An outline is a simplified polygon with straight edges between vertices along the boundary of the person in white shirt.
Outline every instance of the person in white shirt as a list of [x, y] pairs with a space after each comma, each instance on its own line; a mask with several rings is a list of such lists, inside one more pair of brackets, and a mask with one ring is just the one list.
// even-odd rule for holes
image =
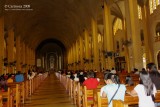
[[157, 91], [156, 92], [156, 88], [149, 75], [149, 73], [148, 73], [144, 71], [145, 72], [141, 72], [140, 75], [140, 84], [139, 84], [129, 93], [132, 95], [138, 95], [139, 101], [139, 107], [155, 107], [154, 100], [155, 95]]
[[108, 85], [105, 85], [105, 86], [101, 88], [100, 95], [102, 97], [107, 97], [108, 101], [108, 107], [113, 107], [112, 104], [112, 100], [120, 100], [124, 101], [124, 99], [126, 88], [124, 84], [120, 84], [119, 77], [117, 75], [110, 73], [108, 75], [107, 73], [104, 77], [105, 83]]
[[116, 74], [116, 71], [113, 67], [110, 73]]

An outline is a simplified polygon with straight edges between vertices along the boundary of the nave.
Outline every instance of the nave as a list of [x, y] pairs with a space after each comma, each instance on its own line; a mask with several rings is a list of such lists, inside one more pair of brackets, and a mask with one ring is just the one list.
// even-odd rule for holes
[[58, 79], [56, 77], [54, 74], [50, 74], [52, 75], [48, 76], [40, 86], [29, 99], [25, 101], [25, 103], [24, 107], [75, 107], [72, 102], [70, 98], [65, 90], [65, 89]]

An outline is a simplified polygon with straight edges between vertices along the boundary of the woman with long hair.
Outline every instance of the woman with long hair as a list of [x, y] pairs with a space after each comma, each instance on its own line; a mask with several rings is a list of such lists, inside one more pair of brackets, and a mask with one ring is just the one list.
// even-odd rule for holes
[[138, 95], [139, 101], [139, 107], [155, 107], [154, 101], [155, 93], [157, 92], [156, 89], [156, 88], [150, 77], [149, 73], [148, 73], [145, 71], [144, 71], [140, 73], [140, 84], [139, 84], [134, 88], [135, 89], [131, 91], [131, 95]]
[[159, 73], [157, 68], [155, 64], [153, 63], [148, 63], [146, 68], [150, 75], [152, 81], [155, 85], [157, 90], [160, 90], [160, 81], [159, 83], [160, 79], [160, 73]]

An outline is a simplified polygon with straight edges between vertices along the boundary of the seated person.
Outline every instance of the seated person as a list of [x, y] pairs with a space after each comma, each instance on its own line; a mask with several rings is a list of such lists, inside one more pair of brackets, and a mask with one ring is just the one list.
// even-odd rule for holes
[[98, 78], [94, 78], [94, 72], [90, 71], [89, 71], [87, 75], [88, 78], [83, 82], [83, 85], [86, 86], [87, 89], [93, 89], [97, 88], [97, 87], [99, 83], [100, 82], [96, 79]]
[[127, 77], [126, 75], [126, 80], [125, 84], [129, 86], [135, 85], [134, 84], [134, 83], [131, 76], [129, 74]]
[[15, 82], [23, 82], [24, 80], [24, 76], [19, 70], [18, 72], [15, 76]]
[[74, 75], [74, 81], [79, 81], [79, 77], [78, 79], [77, 74], [76, 72]]
[[147, 72], [149, 72], [150, 77], [153, 83], [154, 83], [157, 90], [160, 90], [160, 73], [159, 73], [157, 68], [155, 64], [153, 63], [148, 63], [146, 69]]
[[79, 75], [79, 81], [81, 84], [85, 81], [84, 76], [82, 70]]
[[7, 83], [13, 83], [14, 81], [14, 75], [9, 75], [7, 81]]
[[151, 79], [148, 73], [146, 72], [141, 72], [140, 75], [140, 84], [139, 84], [130, 92], [128, 92], [132, 95], [138, 95], [139, 101], [139, 107], [155, 107], [154, 101], [155, 99], [155, 95], [157, 91], [156, 92], [156, 88]]
[[117, 73], [115, 69], [113, 67], [110, 73], [116, 74]]
[[2, 92], [7, 91], [8, 87], [6, 79], [5, 79], [4, 75], [0, 77], [0, 83]]
[[101, 92], [102, 93], [102, 97], [107, 97], [108, 99], [108, 104], [109, 106], [107, 107], [112, 107], [112, 101], [113, 99], [120, 100], [124, 101], [124, 99], [126, 88], [124, 84], [119, 84], [120, 82], [118, 76], [114, 74], [110, 73], [108, 74], [106, 74], [104, 78], [105, 79], [105, 83], [108, 85], [104, 85], [106, 86], [102, 87]]
[[136, 74], [138, 74], [139, 76], [140, 71], [139, 73], [138, 69], [134, 68], [134, 69], [133, 73]]

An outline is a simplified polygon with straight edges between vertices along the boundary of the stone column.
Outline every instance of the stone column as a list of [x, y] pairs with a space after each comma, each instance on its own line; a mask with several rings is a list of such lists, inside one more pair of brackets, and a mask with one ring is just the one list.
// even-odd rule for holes
[[81, 70], [84, 69], [83, 56], [84, 58], [83, 51], [84, 47], [83, 46], [83, 39], [81, 35], [80, 40], [80, 57], [79, 62], [80, 60], [79, 66], [82, 66], [80, 68]]
[[0, 18], [0, 50], [1, 48], [0, 55], [0, 74], [3, 74], [4, 73], [3, 66], [4, 68], [4, 63], [3, 58], [4, 60], [4, 18], [2, 15]]
[[13, 73], [14, 72], [13, 67], [13, 66], [9, 64], [13, 63], [14, 59], [14, 50], [13, 52], [14, 46], [14, 33], [13, 28], [9, 30], [8, 33], [7, 43], [8, 49], [7, 47], [8, 51], [8, 63], [9, 61], [8, 73]]
[[[71, 47], [71, 64], [73, 63], [74, 59], [73, 51], [73, 47]], [[75, 69], [74, 68], [73, 65], [71, 65], [71, 70]]]
[[34, 49], [32, 49], [32, 64], [34, 67], [35, 63], [35, 57], [34, 59], [35, 54], [34, 53]]
[[[32, 48], [30, 48], [30, 69], [32, 65]], [[44, 67], [45, 69], [45, 64]], [[44, 58], [44, 60], [45, 60], [45, 59]]]
[[146, 56], [146, 63], [152, 62], [153, 61], [152, 56], [153, 53], [151, 51], [151, 46], [149, 45], [149, 41], [148, 38], [149, 40], [149, 36], [148, 33], [149, 35], [148, 21], [149, 23], [148, 18], [149, 12], [147, 12], [147, 10], [146, 3], [142, 8], [142, 16], [143, 28], [144, 40], [144, 44]]
[[73, 64], [74, 62], [74, 70], [78, 69], [77, 68], [76, 63], [75, 65], [76, 59], [76, 41], [73, 45], [73, 47], [74, 59]]
[[25, 45], [25, 54], [26, 52], [25, 57], [25, 61], [26, 67], [25, 68], [25, 72], [27, 72], [29, 67], [28, 68], [29, 62], [28, 64], [29, 56], [28, 58], [29, 53], [29, 49], [27, 45]]
[[77, 65], [77, 63], [79, 59], [79, 52], [78, 39], [75, 44], [75, 60], [76, 64], [75, 62], [76, 68], [77, 71], [79, 69], [79, 65]]
[[16, 39], [16, 71], [21, 71], [21, 64], [20, 66], [21, 60], [21, 58], [20, 51], [21, 53], [20, 48], [20, 36], [17, 36]]
[[[70, 50], [69, 48], [68, 55], [68, 63], [67, 64], [70, 64]], [[68, 69], [70, 69], [70, 66], [68, 65]]]
[[75, 55], [74, 46], [72, 46], [72, 56], [73, 54], [72, 58], [73, 56], [72, 65], [73, 63], [72, 67], [73, 65], [73, 70], [75, 70], [75, 62], [74, 64], [75, 60]]
[[[104, 50], [105, 52], [109, 52], [113, 53], [114, 52], [113, 45], [113, 38], [112, 27], [111, 12], [109, 4], [106, 4], [105, 0], [104, 3]], [[105, 62], [106, 64], [105, 68], [112, 69], [110, 68], [114, 67], [114, 58], [108, 57]]]
[[25, 57], [26, 51], [25, 53], [26, 48], [25, 50], [25, 45], [24, 41], [22, 41], [22, 45], [21, 50], [22, 50], [21, 54], [22, 58], [22, 63], [21, 61], [22, 65], [21, 63], [22, 71], [23, 72], [25, 72], [25, 68], [24, 65], [26, 64]]
[[141, 47], [140, 32], [138, 27], [137, 27], [139, 23], [138, 14], [137, 4], [137, 0], [125, 0], [125, 4], [127, 8], [128, 7], [127, 9], [126, 7], [126, 18], [127, 36], [129, 41], [131, 39], [132, 44], [129, 48], [129, 53], [131, 65], [131, 70], [133, 70], [133, 68], [138, 68], [139, 70], [143, 67], [142, 56]]
[[[84, 31], [85, 41], [85, 57], [83, 58], [88, 59], [89, 59], [89, 35], [87, 30]], [[89, 69], [89, 64], [87, 63], [84, 64], [85, 67], [84, 68], [85, 70], [89, 70], [90, 68]]]
[[99, 58], [98, 60], [99, 55], [98, 44], [98, 38], [97, 25], [97, 21], [93, 19], [92, 18], [91, 24], [92, 22], [91, 26], [92, 24], [92, 28], [93, 42], [93, 56], [94, 54], [93, 59], [94, 64], [93, 62], [94, 65], [93, 66], [94, 71], [96, 69], [98, 71], [100, 71], [99, 64]]
[[[131, 69], [130, 66], [130, 61], [129, 54], [129, 50], [127, 46], [124, 47], [125, 54], [125, 58], [126, 64], [124, 69], [128, 71], [129, 73]], [[129, 39], [127, 37], [127, 29], [125, 23], [126, 25], [126, 21], [127, 20], [123, 19], [122, 24], [123, 29], [125, 32], [125, 40]]]
[[30, 48], [30, 64], [32, 67], [33, 63], [33, 50], [34, 49]]
[[36, 53], [34, 49], [33, 52], [33, 64], [36, 65]]

